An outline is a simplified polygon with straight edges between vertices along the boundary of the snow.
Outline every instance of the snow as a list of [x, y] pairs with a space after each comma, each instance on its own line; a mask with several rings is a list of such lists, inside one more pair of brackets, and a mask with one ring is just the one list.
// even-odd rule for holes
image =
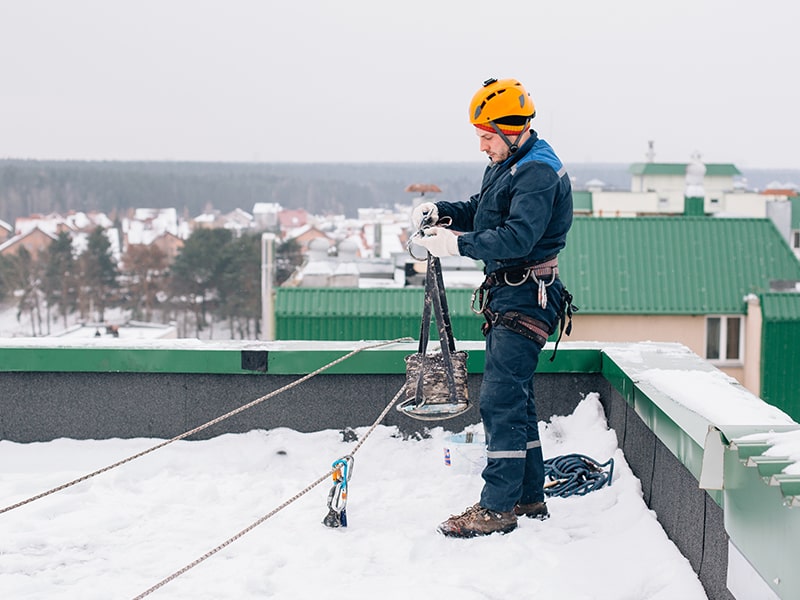
[[777, 458], [787, 459], [793, 462], [781, 472], [788, 475], [800, 475], [800, 429], [796, 430], [777, 432], [773, 431], [742, 436], [739, 440], [750, 442], [759, 442], [764, 443], [770, 446], [762, 455]]
[[[578, 452], [602, 462], [615, 458], [613, 484], [585, 495], [547, 500], [552, 517], [545, 521], [522, 519], [516, 532], [466, 540], [445, 538], [435, 531], [436, 524], [476, 501], [482, 484], [479, 475], [444, 465], [443, 448], [451, 443], [451, 434], [436, 427], [427, 439], [402, 439], [394, 427], [377, 426], [356, 451], [348, 489], [347, 528], [331, 529], [322, 525], [332, 480], [326, 476], [335, 460], [352, 452], [357, 442], [344, 440], [341, 432], [330, 430], [306, 434], [284, 429], [224, 435], [206, 441], [178, 441], [120, 467], [0, 515], [4, 532], [0, 576], [1, 597], [80, 599], [132, 598], [145, 593], [188, 565], [194, 565], [147, 596], [176, 599], [262, 598], [301, 599], [343, 596], [354, 599], [401, 599], [421, 597], [467, 600], [516, 598], [693, 600], [707, 598], [697, 577], [644, 503], [640, 487], [606, 423], [596, 394], [589, 394], [571, 414], [539, 423], [546, 457]], [[44, 443], [22, 444], [0, 441], [2, 505], [6, 507], [161, 443], [151, 439], [84, 441], [62, 439]], [[198, 563], [194, 562], [236, 535], [237, 539]], [[362, 441], [370, 428], [355, 430]], [[300, 494], [321, 477], [322, 483]]]
[[[154, 598], [317, 598], [340, 593], [354, 599], [427, 597], [469, 599], [536, 597], [582, 600], [706, 598], [697, 577], [642, 500], [640, 484], [626, 463], [595, 394], [588, 395], [573, 413], [540, 424], [545, 456], [582, 453], [602, 462], [614, 457], [614, 484], [581, 497], [548, 499], [552, 517], [545, 522], [523, 519], [514, 533], [467, 540], [446, 539], [434, 530], [439, 522], [477, 501], [482, 483], [477, 468], [464, 468], [464, 457], [474, 458], [477, 447], [462, 446], [449, 469], [444, 465], [443, 448], [453, 446], [451, 433], [437, 427], [426, 440], [403, 440], [394, 428], [378, 426], [357, 453], [349, 489], [348, 528], [330, 529], [323, 526], [330, 479], [296, 496], [328, 472], [333, 461], [351, 452], [356, 442], [344, 442], [340, 431], [304, 433], [283, 429], [226, 435], [204, 441], [180, 441], [120, 467], [0, 515], [4, 541], [0, 554], [0, 598], [133, 598], [204, 556], [208, 558], [152, 593]], [[795, 423], [781, 411], [760, 401], [728, 376], [703, 362], [704, 369], [649, 368], [654, 351], [665, 364], [678, 364], [688, 353], [682, 345], [564, 343], [562, 347], [596, 347], [612, 353], [641, 384], [653, 386], [677, 403], [717, 424], [775, 426], [776, 431], [749, 435], [771, 445], [765, 454], [795, 461], [783, 472], [800, 475], [800, 431], [779, 431]], [[148, 439], [83, 441], [60, 439], [52, 442], [25, 444], [0, 441], [0, 510], [157, 445], [161, 440]], [[21, 337], [31, 330], [25, 315], [18, 322], [14, 306], [0, 307], [0, 346], [75, 347], [85, 340]], [[200, 339], [135, 341], [144, 347], [195, 348], [208, 344]], [[104, 336], [91, 344], [110, 348], [126, 346], [130, 341]], [[218, 552], [208, 553], [236, 536]], [[362, 440], [367, 427], [355, 430]]]
[[667, 369], [649, 369], [640, 374], [640, 381], [647, 381], [686, 407], [703, 416], [709, 421], [717, 425], [789, 425], [793, 423], [792, 418], [779, 409], [762, 401], [737, 383], [735, 379], [719, 370], [699, 371], [691, 371]]

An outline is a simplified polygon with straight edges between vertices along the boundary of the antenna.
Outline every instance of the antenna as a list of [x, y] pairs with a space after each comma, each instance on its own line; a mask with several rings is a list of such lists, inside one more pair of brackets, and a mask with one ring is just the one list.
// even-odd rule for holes
[[655, 155], [654, 146], [654, 142], [655, 141], [652, 140], [648, 141], [648, 152], [647, 150], [645, 157], [646, 155], [647, 162], [652, 163], [654, 162]]

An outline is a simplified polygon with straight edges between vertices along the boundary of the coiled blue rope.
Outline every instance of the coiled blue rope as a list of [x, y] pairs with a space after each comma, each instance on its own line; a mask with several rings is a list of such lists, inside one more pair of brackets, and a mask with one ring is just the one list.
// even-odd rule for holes
[[566, 497], [574, 495], [584, 495], [590, 492], [601, 488], [606, 484], [611, 485], [613, 474], [613, 457], [604, 463], [600, 463], [582, 454], [568, 454], [545, 460], [545, 495], [549, 497]]

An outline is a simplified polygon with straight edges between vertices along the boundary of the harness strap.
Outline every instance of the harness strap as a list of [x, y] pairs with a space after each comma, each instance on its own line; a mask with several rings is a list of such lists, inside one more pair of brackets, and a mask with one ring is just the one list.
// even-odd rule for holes
[[549, 336], [552, 332], [548, 330], [548, 325], [542, 321], [516, 311], [510, 311], [502, 314], [494, 312], [487, 308], [483, 312], [486, 322], [482, 327], [483, 334], [487, 336], [491, 327], [500, 324], [513, 331], [537, 343], [540, 347], [544, 346]]
[[559, 335], [555, 343], [553, 354], [550, 359], [551, 362], [554, 361], [558, 345], [564, 333], [568, 336], [571, 334], [572, 326], [572, 319], [574, 312], [578, 312], [579, 307], [573, 305], [573, 295], [565, 288], [563, 288], [564, 309], [559, 314], [560, 326], [559, 331]]
[[[482, 331], [485, 337], [494, 325], [501, 324], [511, 330], [537, 343], [540, 347], [544, 347], [547, 340], [553, 332], [546, 323], [523, 313], [512, 311], [500, 314], [491, 311], [488, 307], [484, 307], [482, 312], [487, 322], [482, 325]], [[549, 360], [553, 362], [555, 358], [558, 346], [564, 333], [571, 335], [573, 314], [580, 309], [572, 304], [573, 298], [570, 292], [563, 288], [564, 308], [559, 314], [559, 335], [555, 342], [552, 356]]]
[[558, 257], [556, 256], [543, 261], [520, 267], [505, 269], [500, 269], [488, 275], [480, 287], [487, 289], [494, 286], [501, 285], [517, 286], [523, 284], [529, 277], [538, 283], [547, 279], [551, 280], [544, 285], [550, 285], [558, 275]]

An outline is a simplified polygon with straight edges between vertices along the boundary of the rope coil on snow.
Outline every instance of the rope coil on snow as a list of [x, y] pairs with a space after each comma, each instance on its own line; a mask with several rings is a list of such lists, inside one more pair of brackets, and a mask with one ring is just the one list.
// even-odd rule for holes
[[[593, 459], [581, 454], [569, 454], [545, 460], [545, 495], [549, 497], [568, 497], [574, 495], [584, 495], [590, 492], [601, 488], [606, 484], [611, 485], [613, 474], [613, 457], [604, 463], [599, 463]], [[603, 469], [608, 466], [607, 472]]]

